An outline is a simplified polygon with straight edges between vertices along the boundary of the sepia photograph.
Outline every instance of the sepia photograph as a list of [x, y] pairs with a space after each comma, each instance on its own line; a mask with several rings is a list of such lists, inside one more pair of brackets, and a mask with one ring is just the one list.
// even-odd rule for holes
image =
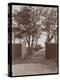
[[45, 75], [50, 74], [57, 74], [58, 72], [58, 27], [59, 29], [58, 24], [58, 6], [53, 6], [49, 5], [51, 6], [39, 5], [33, 5], [35, 4], [29, 5], [31, 4], [27, 5], [25, 4], [24, 6], [23, 4], [19, 5], [13, 4], [12, 7], [12, 12], [11, 10], [12, 14], [11, 16], [12, 18], [12, 25], [11, 23], [12, 29], [12, 76], [17, 76], [34, 75], [42, 75], [47, 74]]

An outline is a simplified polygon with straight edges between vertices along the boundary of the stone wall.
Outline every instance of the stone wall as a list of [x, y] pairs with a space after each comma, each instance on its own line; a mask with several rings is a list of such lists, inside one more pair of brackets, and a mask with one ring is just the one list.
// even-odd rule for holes
[[45, 54], [46, 58], [57, 58], [57, 55], [58, 53], [57, 50], [58, 52], [57, 48], [58, 50], [57, 46], [58, 48], [57, 43], [46, 43], [45, 46]]
[[12, 59], [22, 58], [21, 57], [22, 51], [21, 46], [23, 45], [19, 44], [12, 44]]
[[24, 43], [14, 43], [16, 44], [12, 44], [12, 59], [24, 58], [26, 54], [26, 47]]

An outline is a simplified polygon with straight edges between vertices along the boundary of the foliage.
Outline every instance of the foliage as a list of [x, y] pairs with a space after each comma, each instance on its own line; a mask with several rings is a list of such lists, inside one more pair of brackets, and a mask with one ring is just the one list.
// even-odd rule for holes
[[[13, 12], [13, 22], [14, 20], [17, 25], [17, 27], [13, 27], [13, 33], [15, 29], [15, 33], [19, 33], [14, 37], [21, 38], [23, 37], [17, 35], [22, 35], [23, 36], [25, 40], [24, 40], [26, 44], [27, 42], [29, 49], [29, 51], [32, 51], [33, 43], [35, 39], [36, 41], [36, 36], [38, 40], [38, 36], [40, 35], [40, 28], [41, 26], [36, 23], [40, 20], [40, 15], [39, 17], [36, 11], [37, 9], [35, 11], [35, 9], [31, 7], [32, 8], [27, 7], [29, 8], [26, 7], [23, 7], [23, 9], [19, 11], [17, 10], [16, 9], [14, 14]], [[41, 13], [42, 9], [38, 11], [40, 11], [39, 14], [40, 12], [39, 16]], [[14, 24], [13, 23], [13, 25], [14, 25]], [[38, 30], [39, 30], [39, 31], [38, 32]], [[31, 47], [31, 50], [30, 49]], [[32, 52], [30, 52], [30, 53], [31, 53]]]
[[50, 12], [47, 8], [46, 11], [44, 13], [45, 20], [44, 18], [43, 25], [45, 26], [44, 29], [47, 33], [47, 40], [49, 43], [52, 39], [53, 38], [57, 36], [56, 33], [57, 35], [56, 31], [57, 33], [57, 9], [53, 8], [51, 8]]

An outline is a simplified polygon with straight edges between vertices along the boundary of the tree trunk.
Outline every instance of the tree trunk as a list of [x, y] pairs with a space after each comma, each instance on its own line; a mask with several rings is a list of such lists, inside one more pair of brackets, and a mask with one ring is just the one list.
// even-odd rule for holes
[[28, 54], [31, 55], [32, 54], [31, 50], [30, 41], [30, 34], [29, 36], [28, 39], [29, 37], [28, 46]]
[[32, 48], [30, 47], [30, 43], [28, 46], [28, 54], [31, 55], [32, 53]]
[[37, 51], [37, 47], [38, 39], [36, 39], [36, 49]]
[[31, 53], [32, 55], [33, 45], [33, 40], [32, 38], [31, 49]]

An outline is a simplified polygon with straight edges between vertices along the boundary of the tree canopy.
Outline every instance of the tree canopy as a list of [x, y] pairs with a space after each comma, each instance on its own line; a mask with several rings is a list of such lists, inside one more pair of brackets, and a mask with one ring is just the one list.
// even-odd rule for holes
[[[41, 35], [41, 31], [43, 31], [42, 25], [43, 27], [44, 25], [44, 32], [45, 30], [48, 34], [48, 38], [49, 40], [53, 38], [55, 34], [57, 27], [56, 28], [57, 22], [57, 10], [53, 8], [54, 9], [50, 8], [52, 9], [48, 8], [40, 7], [28, 7], [30, 6], [26, 7], [24, 6], [22, 9], [18, 10], [15, 9], [15, 11], [12, 15], [13, 25], [13, 29], [12, 27], [13, 31], [14, 33], [15, 31], [15, 37], [20, 38], [24, 38], [24, 41], [28, 44], [29, 50], [30, 51], [33, 51], [29, 49], [33, 47], [33, 42], [38, 40], [39, 36]], [[28, 52], [30, 53], [32, 52]]]

